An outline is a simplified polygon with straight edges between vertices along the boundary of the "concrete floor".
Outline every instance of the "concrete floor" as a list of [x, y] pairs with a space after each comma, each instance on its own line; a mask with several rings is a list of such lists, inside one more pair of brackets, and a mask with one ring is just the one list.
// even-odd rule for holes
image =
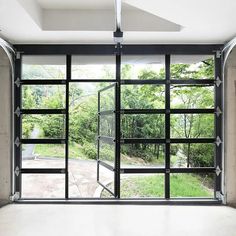
[[79, 236], [133, 236], [190, 236], [236, 236], [236, 209], [223, 206], [145, 206], [123, 205], [21, 205], [13, 204], [0, 208], [0, 235], [5, 236], [36, 236], [40, 235], [47, 236]]

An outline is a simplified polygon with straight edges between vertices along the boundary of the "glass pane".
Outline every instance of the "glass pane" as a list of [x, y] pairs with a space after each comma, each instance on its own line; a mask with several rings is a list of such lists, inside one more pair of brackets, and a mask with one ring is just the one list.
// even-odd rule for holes
[[22, 146], [22, 168], [64, 168], [65, 166], [65, 145], [63, 144], [25, 144], [23, 145]]
[[21, 197], [24, 198], [65, 198], [65, 175], [63, 174], [22, 174], [22, 188]]
[[108, 164], [113, 167], [114, 167], [115, 161], [115, 145], [113, 145], [102, 142], [102, 140], [100, 140], [99, 143], [100, 143], [99, 152], [99, 160], [100, 160], [107, 163]]
[[122, 115], [121, 120], [121, 128], [122, 138], [164, 138], [165, 134], [165, 115], [155, 114], [139, 114], [137, 115]]
[[179, 86], [172, 86], [171, 91], [171, 108], [193, 109], [199, 108], [214, 108], [214, 87], [212, 86], [197, 86], [199, 85], [191, 86], [181, 86], [177, 85]]
[[171, 55], [171, 64], [170, 68], [171, 72], [171, 79], [214, 79], [214, 57], [211, 55]]
[[96, 55], [90, 56], [81, 55], [79, 56], [72, 56], [72, 79], [106, 79], [108, 80], [115, 79], [115, 56], [94, 56]]
[[171, 137], [174, 138], [213, 138], [214, 136], [214, 114], [173, 114], [175, 115], [171, 115]]
[[66, 57], [64, 56], [51, 56], [53, 55], [48, 56], [34, 55], [35, 56], [28, 55], [24, 55], [22, 58], [22, 79], [28, 80], [33, 79], [39, 80], [43, 79], [65, 79], [66, 77]]
[[214, 167], [214, 164], [215, 144], [204, 144], [191, 143], [187, 144], [171, 144], [171, 167], [176, 167], [174, 168], [183, 167]]
[[121, 145], [121, 167], [143, 167], [141, 168], [153, 166], [156, 167], [164, 167], [165, 163], [165, 145], [161, 144], [124, 144], [126, 145]]
[[208, 174], [204, 174], [184, 173], [178, 173], [174, 174], [170, 174], [170, 193], [171, 197], [201, 197], [212, 198], [214, 197], [214, 193], [215, 175], [210, 173]]
[[61, 109], [65, 108], [65, 94], [66, 94], [64, 85], [23, 85], [22, 88], [22, 108], [25, 109]]
[[115, 109], [115, 86], [112, 87], [107, 89], [100, 92], [100, 111], [116, 110]]
[[142, 80], [151, 79], [165, 79], [165, 56], [163, 55], [124, 55], [122, 57], [121, 74], [121, 78], [124, 79], [138, 79]]
[[164, 196], [164, 175], [162, 174], [122, 174], [121, 177], [121, 198], [163, 198]]
[[[107, 188], [113, 193], [114, 193], [114, 172], [108, 169], [101, 165], [99, 165], [99, 182], [105, 186]], [[100, 196], [106, 198], [111, 196], [111, 195], [106, 189], [102, 189], [102, 186], [101, 188], [101, 192]]]
[[124, 109], [164, 109], [165, 107], [165, 86], [155, 85], [122, 85], [121, 88], [121, 107]]
[[101, 116], [100, 117], [100, 135], [103, 136], [115, 137], [115, 116], [113, 115], [103, 115]]
[[43, 138], [50, 139], [64, 138], [65, 136], [65, 115], [52, 115], [45, 114], [41, 115], [23, 115], [22, 118], [22, 138], [27, 139], [39, 139]]

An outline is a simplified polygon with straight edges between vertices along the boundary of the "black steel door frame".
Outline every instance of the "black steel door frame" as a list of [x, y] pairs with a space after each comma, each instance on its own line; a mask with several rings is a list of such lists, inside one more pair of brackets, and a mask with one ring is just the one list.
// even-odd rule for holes
[[[21, 193], [21, 174], [39, 173], [44, 174], [65, 174], [65, 200], [69, 200], [68, 171], [68, 156], [69, 116], [68, 106], [69, 102], [69, 84], [75, 82], [116, 82], [116, 134], [115, 132], [116, 139], [115, 143], [116, 149], [115, 172], [115, 198], [120, 199], [120, 174], [145, 173], [161, 173], [165, 175], [165, 200], [170, 199], [170, 173], [215, 173], [216, 178], [215, 193], [215, 200], [221, 201], [222, 187], [222, 114], [223, 109], [222, 84], [222, 73], [221, 69], [222, 65], [221, 51], [222, 45], [124, 45], [120, 46], [108, 45], [14, 45], [17, 51], [15, 71], [15, 82], [14, 86], [15, 98], [14, 104], [15, 118], [14, 126], [15, 134], [14, 140], [15, 146], [14, 154], [15, 162], [15, 193]], [[123, 84], [161, 84], [165, 85], [166, 89], [165, 109], [159, 109], [155, 111], [147, 110], [122, 110], [120, 106], [120, 89]], [[215, 114], [215, 137], [210, 139], [177, 139], [170, 138], [170, 114], [179, 114], [182, 113], [211, 113]], [[66, 87], [66, 108], [58, 110], [53, 109], [35, 110], [26, 110], [22, 109], [21, 98], [21, 87], [25, 84], [64, 84]], [[166, 161], [165, 168], [120, 168], [120, 145], [130, 143], [162, 143], [166, 145]], [[61, 169], [25, 169], [21, 167], [21, 145], [29, 143], [57, 143], [59, 144], [64, 143], [66, 147], [65, 156], [65, 168]], [[148, 114], [154, 112], [157, 114], [165, 114], [165, 139], [122, 139], [120, 135], [120, 120], [121, 114]], [[186, 81], [180, 80], [171, 80], [170, 75], [170, 59], [171, 55], [214, 55], [215, 59], [215, 80], [190, 80]], [[66, 55], [66, 80], [21, 80], [21, 65], [22, 55]], [[215, 166], [207, 168], [170, 168], [170, 155], [169, 151], [171, 143], [190, 143], [215, 143]], [[113, 80], [79, 80], [71, 79], [71, 55], [114, 55], [116, 58], [116, 78]], [[198, 84], [210, 84], [215, 87], [215, 109], [170, 109], [170, 84], [187, 84], [191, 85]], [[165, 55], [165, 80], [138, 80], [121, 80], [121, 61], [122, 55]], [[21, 123], [21, 114], [65, 114], [65, 139], [21, 139], [21, 134], [22, 130]], [[48, 199], [37, 199], [40, 201]], [[190, 202], [194, 202], [193, 198]], [[77, 200], [83, 200], [82, 198]]]

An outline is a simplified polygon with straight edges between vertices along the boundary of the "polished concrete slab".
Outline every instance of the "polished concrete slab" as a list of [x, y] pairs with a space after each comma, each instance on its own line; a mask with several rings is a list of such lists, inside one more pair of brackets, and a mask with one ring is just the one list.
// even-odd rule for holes
[[13, 204], [0, 208], [0, 235], [7, 236], [55, 236], [79, 236], [133, 236], [181, 236], [236, 236], [236, 209], [223, 206], [149, 206], [127, 205], [55, 205], [41, 205]]

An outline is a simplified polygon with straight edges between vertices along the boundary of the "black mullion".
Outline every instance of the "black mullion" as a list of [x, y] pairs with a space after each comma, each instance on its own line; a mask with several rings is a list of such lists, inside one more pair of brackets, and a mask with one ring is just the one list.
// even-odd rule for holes
[[70, 83], [71, 81], [72, 83], [74, 82], [79, 83], [77, 82], [82, 83], [88, 83], [86, 82], [95, 83], [106, 82], [108, 83], [115, 82], [117, 81], [113, 79], [107, 80], [109, 79], [71, 79]]
[[21, 144], [64, 144], [66, 143], [66, 139], [20, 139]]
[[165, 90], [165, 107], [166, 111], [165, 118], [165, 137], [166, 141], [165, 148], [165, 190], [165, 198], [168, 199], [170, 198], [170, 55], [166, 55], [165, 58], [165, 83], [166, 81]]
[[171, 82], [171, 84], [189, 85], [200, 85], [198, 84], [202, 85], [200, 84], [205, 85], [214, 85], [214, 80], [212, 79], [186, 79], [188, 80], [184, 79], [173, 79], [169, 81]]
[[[119, 111], [123, 114], [164, 114], [168, 113], [175, 114], [210, 114], [215, 113], [215, 109], [169, 109], [169, 111], [168, 111], [165, 109], [122, 109]], [[113, 112], [111, 111], [107, 111], [107, 113], [109, 112]], [[105, 111], [104, 114], [106, 113]]]
[[165, 80], [157, 80], [153, 79], [145, 80], [134, 79], [130, 79], [128, 80], [121, 80], [121, 83], [125, 85], [129, 85], [136, 84], [141, 85], [146, 84], [153, 85], [157, 84], [158, 85], [165, 85]]
[[66, 111], [65, 130], [65, 138], [66, 142], [65, 149], [65, 170], [66, 168], [65, 177], [65, 198], [68, 199], [69, 197], [69, 170], [68, 172], [69, 164], [69, 160], [68, 162], [69, 154], [69, 82], [71, 79], [71, 55], [67, 55], [66, 58]]
[[21, 171], [22, 174], [64, 174], [66, 170], [67, 169], [61, 168], [22, 168]]
[[[21, 80], [21, 55], [20, 58], [16, 58], [15, 63], [15, 74], [14, 83], [15, 81], [14, 88], [14, 110], [15, 112], [17, 108], [21, 108], [22, 107], [21, 84], [17, 85], [16, 82], [20, 82]], [[16, 116], [18, 115], [14, 114], [14, 143], [18, 138], [20, 141], [21, 137], [22, 128], [21, 121], [21, 116]], [[21, 169], [22, 163], [22, 145], [20, 144], [19, 146], [15, 144], [14, 147], [14, 156], [15, 164], [14, 169], [18, 168]], [[19, 192], [21, 198], [21, 173], [19, 173], [19, 175], [14, 174], [15, 178], [15, 192]]]
[[21, 109], [21, 114], [66, 114], [66, 109]]
[[[215, 87], [215, 107], [217, 110], [217, 106], [223, 113], [223, 101], [222, 103], [223, 93], [222, 88], [223, 86], [221, 82], [218, 86], [216, 82]], [[215, 138], [219, 137], [222, 142], [223, 142], [222, 123], [222, 114], [215, 114]], [[219, 167], [221, 171], [222, 169], [222, 143], [218, 144], [220, 145], [215, 145], [215, 164], [216, 168]], [[223, 83], [222, 78], [221, 64], [222, 65], [221, 57], [217, 57], [217, 55], [215, 55], [215, 79], [217, 83], [217, 79], [221, 80]], [[215, 192], [219, 192], [222, 193], [221, 183], [222, 179], [222, 172], [218, 175], [216, 175], [216, 177]]]
[[100, 135], [100, 96], [101, 98], [100, 94], [100, 91], [98, 91], [98, 108], [97, 106], [98, 111], [98, 115], [97, 130], [97, 181], [99, 184], [99, 176], [100, 178], [99, 173], [100, 169], [99, 168], [100, 152], [100, 137], [99, 139]]
[[29, 80], [21, 80], [21, 84], [24, 85], [61, 85], [66, 84], [66, 80], [64, 79], [60, 79], [56, 80], [58, 79], [53, 80], [49, 79], [51, 80], [39, 80], [31, 79]]
[[115, 153], [115, 197], [119, 199], [120, 199], [120, 108], [121, 110], [120, 103], [120, 99], [121, 87], [120, 89], [121, 83], [121, 59], [120, 50], [121, 45], [119, 43], [117, 46], [116, 62], [116, 76], [115, 99], [116, 121], [115, 139], [116, 141], [115, 146], [116, 144]]

